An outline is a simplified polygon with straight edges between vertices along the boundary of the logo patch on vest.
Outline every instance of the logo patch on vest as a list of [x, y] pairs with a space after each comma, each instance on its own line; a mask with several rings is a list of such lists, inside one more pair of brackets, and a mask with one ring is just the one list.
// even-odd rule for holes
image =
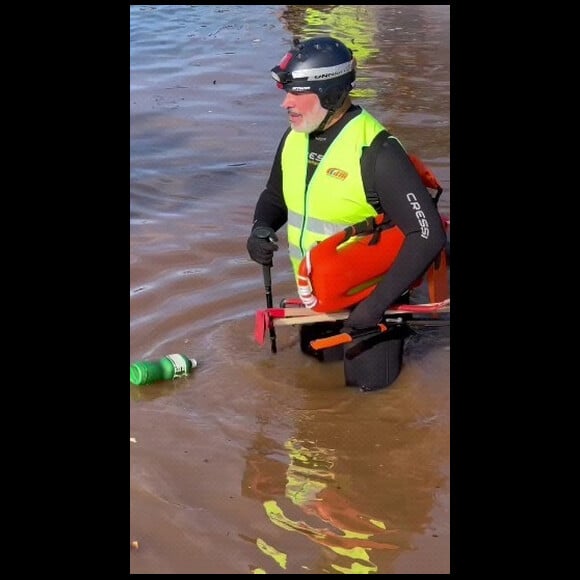
[[348, 174], [346, 171], [336, 168], [331, 168], [327, 169], [326, 174], [332, 177], [334, 177], [342, 181], [343, 181], [347, 178]]

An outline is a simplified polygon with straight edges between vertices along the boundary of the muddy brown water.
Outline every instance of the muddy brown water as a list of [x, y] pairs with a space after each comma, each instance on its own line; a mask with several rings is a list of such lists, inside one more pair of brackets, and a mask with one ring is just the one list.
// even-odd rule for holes
[[[394, 385], [380, 392], [364, 393], [344, 387], [341, 362], [322, 364], [299, 353], [296, 328], [278, 328], [276, 355], [254, 340], [254, 313], [266, 305], [261, 267], [248, 259], [245, 245], [256, 200], [267, 179], [275, 150], [287, 122], [280, 105], [283, 97], [268, 72], [280, 60], [294, 35], [333, 34], [353, 47], [360, 67], [354, 100], [374, 114], [433, 169], [445, 190], [440, 202], [441, 212], [450, 215], [449, 147], [450, 31], [449, 6], [135, 6], [130, 6], [130, 362], [180, 352], [196, 358], [200, 364], [189, 377], [142, 387], [129, 385], [130, 538], [129, 569], [131, 574], [184, 573], [235, 574], [450, 573], [450, 326], [424, 330], [407, 342], [404, 370]], [[286, 250], [283, 243], [272, 268], [273, 302], [296, 295]]]

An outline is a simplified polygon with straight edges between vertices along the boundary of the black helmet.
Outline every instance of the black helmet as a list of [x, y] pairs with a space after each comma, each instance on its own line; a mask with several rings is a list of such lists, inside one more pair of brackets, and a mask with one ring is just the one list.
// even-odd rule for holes
[[352, 51], [341, 42], [331, 37], [317, 37], [303, 41], [295, 38], [293, 42], [293, 48], [284, 56], [279, 65], [271, 69], [271, 73], [279, 88], [298, 94], [309, 92], [316, 93], [319, 97], [322, 107], [330, 111], [334, 111], [338, 109], [354, 86], [356, 73], [355, 61]]

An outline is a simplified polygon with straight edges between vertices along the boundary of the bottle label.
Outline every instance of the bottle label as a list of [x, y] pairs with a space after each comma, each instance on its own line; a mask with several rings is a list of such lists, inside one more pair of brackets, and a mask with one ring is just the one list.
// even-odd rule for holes
[[170, 360], [173, 365], [174, 369], [174, 378], [183, 376], [187, 374], [187, 362], [184, 356], [180, 354], [170, 354], [165, 357]]

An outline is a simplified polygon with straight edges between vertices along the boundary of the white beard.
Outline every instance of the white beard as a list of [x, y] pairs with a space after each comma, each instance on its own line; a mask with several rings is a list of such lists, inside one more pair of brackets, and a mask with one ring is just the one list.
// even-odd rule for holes
[[299, 127], [291, 126], [296, 132], [311, 133], [317, 129], [320, 125], [324, 119], [328, 111], [318, 104], [316, 108], [312, 111], [306, 115], [303, 115], [300, 123]]

